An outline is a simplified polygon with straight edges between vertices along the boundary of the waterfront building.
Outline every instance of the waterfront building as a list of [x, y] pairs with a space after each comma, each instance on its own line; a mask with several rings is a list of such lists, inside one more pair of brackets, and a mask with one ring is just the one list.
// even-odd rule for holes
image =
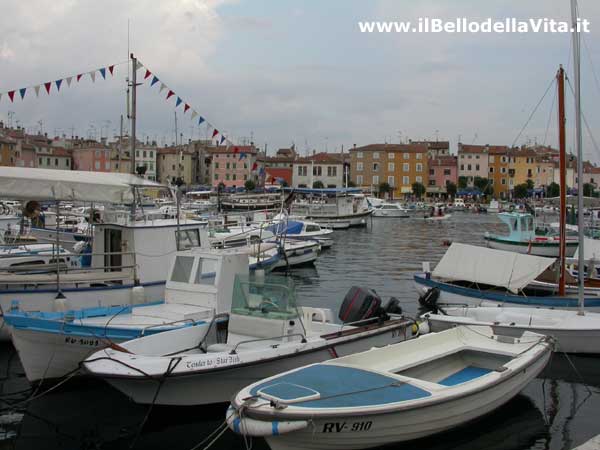
[[458, 179], [457, 157], [452, 155], [440, 154], [438, 156], [430, 157], [428, 160], [429, 173], [427, 189], [427, 196], [447, 196], [447, 186], [451, 183], [457, 185]]
[[338, 153], [334, 153], [320, 152], [304, 158], [298, 158], [293, 162], [292, 173], [292, 187], [312, 187], [319, 182], [326, 188], [341, 188], [345, 186], [344, 179], [344, 169], [343, 156]]

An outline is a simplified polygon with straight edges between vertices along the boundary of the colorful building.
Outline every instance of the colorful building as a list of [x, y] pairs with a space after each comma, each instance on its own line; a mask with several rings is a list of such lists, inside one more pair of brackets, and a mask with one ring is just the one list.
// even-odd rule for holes
[[340, 154], [322, 152], [315, 153], [311, 156], [294, 160], [292, 169], [292, 187], [313, 187], [315, 183], [320, 182], [326, 188], [339, 188], [344, 187], [344, 169], [343, 156]]
[[74, 144], [72, 152], [72, 170], [102, 172], [111, 172], [111, 150], [104, 144], [91, 140], [82, 140]]
[[474, 179], [478, 177], [487, 179], [489, 175], [489, 166], [488, 155], [489, 145], [469, 145], [458, 143], [458, 177], [466, 177], [468, 185], [473, 186]]
[[212, 156], [211, 167], [211, 183], [213, 187], [217, 187], [221, 183], [227, 187], [244, 187], [247, 180], [251, 180], [260, 185], [260, 176], [264, 174], [264, 158], [258, 158], [259, 154], [254, 144], [244, 146], [219, 146], [208, 150]]
[[434, 196], [447, 196], [447, 186], [451, 183], [457, 186], [458, 180], [458, 176], [457, 157], [455, 156], [442, 154], [428, 159], [429, 175], [427, 189], [427, 194]]

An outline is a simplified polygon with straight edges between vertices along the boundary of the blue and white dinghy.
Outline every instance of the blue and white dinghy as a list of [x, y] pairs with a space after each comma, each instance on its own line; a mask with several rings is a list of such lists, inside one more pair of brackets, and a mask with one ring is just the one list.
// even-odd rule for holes
[[241, 390], [233, 399], [226, 418], [230, 428], [241, 435], [265, 437], [272, 450], [327, 449], [361, 449], [420, 438], [444, 431], [482, 416], [510, 400], [544, 369], [552, 353], [552, 339], [526, 331], [519, 338], [495, 335], [490, 327], [457, 327], [443, 332], [428, 334], [412, 340], [296, 369], [255, 383]]

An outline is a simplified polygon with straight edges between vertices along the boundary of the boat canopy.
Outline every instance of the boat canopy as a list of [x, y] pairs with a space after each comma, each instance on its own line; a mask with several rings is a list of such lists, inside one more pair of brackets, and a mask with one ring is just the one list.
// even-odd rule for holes
[[26, 200], [53, 201], [80, 201], [114, 203], [131, 203], [134, 199], [133, 188], [167, 188], [163, 185], [129, 174], [45, 169], [39, 169], [12, 167], [0, 167], [0, 190], [3, 198]]
[[434, 277], [457, 281], [466, 281], [494, 286], [503, 287], [514, 293], [525, 287], [553, 264], [555, 259], [522, 254], [457, 243], [453, 243], [433, 271]]
[[279, 234], [296, 235], [301, 233], [303, 228], [303, 223], [298, 221], [282, 221], [268, 227], [267, 230], [268, 230], [275, 234]]

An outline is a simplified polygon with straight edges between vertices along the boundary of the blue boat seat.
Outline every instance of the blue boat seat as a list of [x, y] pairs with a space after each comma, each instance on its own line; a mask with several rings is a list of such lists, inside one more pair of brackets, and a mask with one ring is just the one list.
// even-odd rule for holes
[[437, 382], [439, 384], [450, 387], [470, 381], [474, 380], [491, 372], [491, 369], [482, 368], [474, 366], [467, 366], [459, 371]]

